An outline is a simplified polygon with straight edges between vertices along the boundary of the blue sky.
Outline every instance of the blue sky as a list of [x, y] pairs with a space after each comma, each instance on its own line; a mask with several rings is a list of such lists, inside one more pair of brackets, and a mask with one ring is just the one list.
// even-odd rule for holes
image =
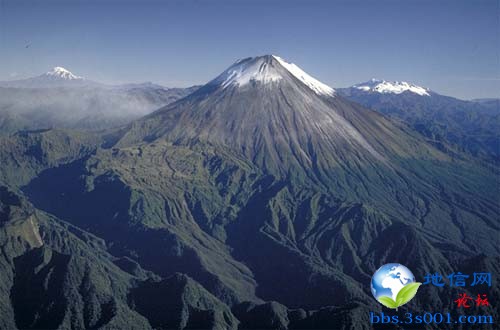
[[298, 65], [315, 77], [333, 87], [343, 87], [373, 78], [410, 81], [444, 94], [463, 98], [500, 97], [500, 33], [498, 0], [452, 1], [245, 1], [78, 1], [74, 0], [52, 1], [0, 0], [0, 80], [12, 80], [40, 74], [55, 66], [63, 66], [75, 73], [98, 81], [113, 83], [152, 81], [169, 86], [185, 86], [203, 83], [214, 77], [238, 58], [266, 54], [276, 54]]

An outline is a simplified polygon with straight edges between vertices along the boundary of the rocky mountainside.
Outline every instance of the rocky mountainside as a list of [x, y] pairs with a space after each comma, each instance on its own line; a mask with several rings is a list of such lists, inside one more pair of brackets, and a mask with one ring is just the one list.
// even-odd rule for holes
[[[39, 288], [45, 277], [37, 275], [39, 269], [50, 269], [53, 257], [70, 259], [54, 273], [78, 284], [51, 290], [63, 297], [75, 297], [57, 312], [59, 322], [46, 327], [72, 328], [65, 317], [100, 328], [118, 327], [125, 318], [132, 326], [151, 328], [272, 329], [369, 329], [368, 312], [383, 308], [371, 297], [369, 281], [374, 271], [385, 262], [400, 262], [412, 269], [419, 282], [429, 272], [499, 271], [500, 266], [498, 204], [499, 169], [479, 163], [465, 154], [436, 149], [414, 130], [355, 103], [275, 55], [241, 59], [216, 78], [188, 96], [126, 126], [103, 135], [52, 130], [0, 137], [1, 182], [19, 199], [28, 198], [19, 210], [31, 209], [60, 230], [67, 238], [56, 239], [49, 229], [29, 238], [32, 244], [14, 254], [3, 264], [8, 274], [20, 274], [22, 287]], [[47, 301], [36, 301], [26, 310], [15, 309], [28, 298], [10, 276], [5, 285], [4, 306], [12, 311], [4, 321], [21, 329], [45, 325], [38, 320], [53, 314], [43, 309]], [[438, 289], [428, 286], [412, 303], [398, 311], [432, 310], [455, 313], [451, 300], [458, 291], [451, 288]], [[81, 280], [87, 263], [96, 264], [94, 278]], [[60, 248], [76, 239], [85, 252]], [[488, 296], [494, 302], [500, 295], [496, 281]], [[72, 318], [68, 312], [81, 313], [88, 306], [102, 307]], [[6, 205], [20, 204], [10, 197], [4, 200]], [[484, 311], [498, 317], [494, 308]], [[19, 264], [27, 273], [15, 271]], [[96, 297], [84, 290], [91, 287]], [[59, 254], [42, 250], [48, 247]]]

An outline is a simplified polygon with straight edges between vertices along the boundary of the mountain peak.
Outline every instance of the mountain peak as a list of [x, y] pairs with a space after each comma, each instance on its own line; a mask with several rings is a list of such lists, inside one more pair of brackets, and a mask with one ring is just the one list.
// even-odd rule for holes
[[429, 89], [403, 81], [387, 81], [373, 78], [369, 80], [369, 81], [352, 86], [353, 88], [367, 92], [371, 92], [385, 94], [400, 94], [404, 92], [410, 92], [418, 95], [425, 96], [430, 96]]
[[211, 82], [223, 87], [224, 88], [231, 85], [243, 86], [253, 82], [258, 82], [267, 84], [281, 81], [285, 76], [290, 74], [317, 94], [322, 95], [333, 96], [335, 92], [332, 88], [314, 78], [292, 63], [288, 63], [280, 57], [275, 55], [263, 55], [263, 56], [244, 58], [237, 61]]
[[266, 55], [265, 56], [251, 57], [238, 60], [211, 82], [218, 84], [224, 88], [230, 85], [234, 85], [243, 86], [248, 84], [252, 81], [261, 82], [265, 84], [281, 80], [282, 77], [277, 66], [277, 62], [273, 60], [272, 56]]
[[63, 67], [57, 66], [50, 71], [46, 73], [45, 72], [45, 76], [67, 80], [80, 80], [84, 78], [74, 75], [73, 73]]

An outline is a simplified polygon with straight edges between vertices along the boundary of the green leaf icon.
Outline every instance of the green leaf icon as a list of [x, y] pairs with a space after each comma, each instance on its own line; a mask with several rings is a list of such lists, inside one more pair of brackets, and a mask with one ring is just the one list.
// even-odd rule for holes
[[396, 309], [410, 301], [417, 293], [419, 287], [422, 283], [417, 282], [413, 282], [403, 287], [398, 293], [396, 297], [396, 302], [391, 297], [385, 296], [379, 297], [378, 300], [381, 304], [387, 307], [392, 309]]
[[389, 308], [394, 309], [398, 307], [396, 302], [391, 298], [387, 296], [381, 296], [383, 297], [379, 297], [378, 300], [381, 304]]
[[413, 282], [403, 287], [398, 293], [396, 299], [396, 303], [397, 307], [401, 306], [405, 304], [411, 300], [416, 294], [418, 290], [419, 287], [422, 283], [417, 282]]

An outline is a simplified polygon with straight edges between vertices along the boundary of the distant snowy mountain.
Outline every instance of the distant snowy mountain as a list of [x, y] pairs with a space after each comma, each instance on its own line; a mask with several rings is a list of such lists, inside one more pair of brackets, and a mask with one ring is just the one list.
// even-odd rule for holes
[[100, 84], [76, 75], [64, 68], [56, 65], [52, 70], [38, 76], [25, 79], [0, 82], [0, 87], [25, 88], [44, 88], [67, 87], [72, 87], [95, 86]]
[[352, 86], [353, 89], [357, 89], [361, 91], [368, 92], [386, 94], [400, 94], [406, 92], [410, 92], [419, 95], [424, 96], [430, 96], [429, 89], [405, 82], [378, 80], [380, 79], [371, 79], [369, 81]]
[[48, 77], [54, 79], [61, 80], [59, 79], [66, 80], [83, 80], [83, 78], [75, 75], [66, 69], [62, 67], [55, 67], [50, 71], [48, 72], [41, 76], [43, 76]]
[[463, 151], [489, 159], [497, 159], [500, 155], [500, 150], [497, 135], [500, 112], [498, 100], [476, 100], [468, 101], [442, 95], [425, 88], [406, 82], [390, 82], [383, 80], [373, 79], [367, 82], [356, 84], [347, 88], [337, 88], [337, 93], [351, 100], [373, 109], [383, 114], [405, 122], [435, 143], [440, 144], [452, 145]]

